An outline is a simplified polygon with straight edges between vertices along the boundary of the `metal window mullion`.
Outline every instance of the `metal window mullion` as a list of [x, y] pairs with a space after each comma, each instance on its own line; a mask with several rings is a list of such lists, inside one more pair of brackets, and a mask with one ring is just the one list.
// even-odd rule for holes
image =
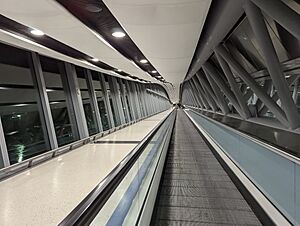
[[[156, 104], [155, 100], [156, 102], [156, 98], [154, 94], [152, 93], [150, 93], [151, 99], [152, 104], [153, 112], [154, 113], [158, 112]], [[150, 89], [152, 90], [153, 89], [153, 85], [150, 85]]]
[[142, 118], [144, 116], [143, 111], [143, 109], [140, 98], [140, 94], [138, 86], [136, 82], [133, 82], [133, 85], [135, 89], [136, 94], [137, 102], [140, 112], [140, 118]]
[[139, 83], [135, 83], [137, 94], [139, 104], [141, 111], [141, 116], [144, 117], [145, 117], [145, 114], [143, 102], [141, 97], [141, 93], [139, 85]]
[[145, 112], [145, 116], [148, 116], [148, 107], [145, 95], [145, 91], [144, 86], [143, 84], [138, 84], [140, 85], [141, 95], [142, 100], [144, 107]]
[[115, 123], [114, 120], [111, 106], [109, 98], [108, 93], [104, 76], [101, 72], [99, 75], [100, 83], [100, 85], [102, 89], [104, 97], [104, 102], [108, 116], [108, 120], [110, 128], [114, 128], [115, 127]]
[[93, 116], [95, 120], [98, 131], [98, 132], [102, 132], [103, 130], [103, 129], [100, 112], [98, 105], [97, 96], [96, 98], [95, 90], [92, 77], [91, 71], [88, 69], [84, 69], [84, 71], [86, 79], [88, 90], [91, 102], [91, 106], [93, 114]]
[[142, 97], [141, 95], [143, 103], [145, 112], [145, 116], [148, 116], [148, 112], [147, 103], [146, 101], [144, 88], [143, 84], [140, 84], [140, 86]]
[[153, 114], [154, 113], [154, 109], [152, 95], [149, 91], [147, 93], [147, 89], [151, 89], [151, 86], [147, 85], [149, 86], [146, 86], [146, 90], [147, 98], [149, 105], [150, 114]]
[[130, 88], [128, 80], [124, 80], [125, 85], [127, 92], [127, 94], [129, 102], [132, 118], [133, 122], [134, 121], [137, 119], [137, 115], [134, 104], [134, 99], [133, 94]]
[[65, 76], [62, 76], [63, 78], [64, 85], [69, 87], [66, 90], [66, 95], [69, 96], [70, 100], [69, 104], [72, 105], [73, 113], [72, 111], [71, 115], [74, 115], [76, 121], [77, 129], [79, 136], [80, 140], [89, 136], [87, 124], [81, 96], [80, 90], [74, 65], [65, 62], [64, 64], [65, 70]]
[[[300, 126], [300, 118], [296, 106], [293, 101], [290, 91], [281, 68], [279, 60], [274, 47], [269, 33], [263, 17], [262, 13], [258, 7], [253, 3], [249, 0], [246, 0], [244, 6], [245, 11], [250, 25], [256, 38], [258, 44], [262, 51], [261, 52], [264, 59], [271, 78], [272, 78], [273, 83], [277, 90], [281, 103], [281, 105], [289, 122], [289, 127], [294, 129]], [[299, 20], [298, 23], [298, 32], [300, 29], [300, 25]], [[300, 16], [299, 15], [297, 19], [300, 20]]]
[[38, 53], [32, 52], [30, 54], [30, 69], [31, 67], [33, 81], [38, 93], [38, 98], [39, 114], [40, 114], [43, 127], [43, 130], [47, 130], [44, 133], [46, 134], [50, 149], [54, 149], [58, 148], [58, 143], [55, 131], [55, 128], [52, 116], [51, 109], [46, 89], [45, 81], [44, 78], [41, 65], [40, 60]]
[[121, 78], [118, 78], [119, 82], [120, 90], [121, 98], [123, 98], [124, 107], [123, 105], [124, 108], [125, 106], [125, 111], [127, 115], [127, 119], [129, 123], [130, 119], [130, 117], [129, 110], [126, 99], [126, 95], [123, 82]]
[[[150, 106], [151, 112], [151, 114], [154, 114], [155, 112], [154, 104], [153, 99], [153, 94], [150, 92], [148, 92]], [[151, 86], [149, 84], [148, 89], [152, 90], [151, 89]]]
[[120, 97], [119, 91], [117, 87], [117, 82], [116, 77], [110, 76], [109, 75], [108, 79], [112, 96], [113, 103], [117, 120], [119, 120], [119, 124], [125, 124], [125, 120], [124, 113], [122, 107], [122, 103]]
[[134, 82], [130, 82], [129, 84], [131, 88], [132, 92], [134, 98], [133, 98], [135, 103], [135, 107], [137, 114], [137, 119], [140, 119], [142, 117], [141, 112], [141, 110], [138, 99], [138, 95], [135, 84]]
[[6, 167], [10, 166], [10, 162], [8, 152], [5, 138], [4, 134], [4, 130], [3, 129], [1, 115], [0, 116], [0, 157], [2, 158], [3, 166]]

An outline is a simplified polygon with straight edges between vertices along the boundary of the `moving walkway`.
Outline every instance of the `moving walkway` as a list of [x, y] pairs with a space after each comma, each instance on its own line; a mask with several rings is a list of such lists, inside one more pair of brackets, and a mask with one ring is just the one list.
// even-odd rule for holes
[[[235, 171], [233, 167], [211, 142], [207, 135], [207, 131], [199, 129], [198, 117], [202, 116], [190, 110], [175, 109], [147, 135], [138, 146], [123, 159], [115, 168], [59, 225], [67, 225], [277, 225], [293, 225], [292, 220], [288, 219], [279, 203], [275, 205], [272, 199], [266, 195], [267, 190], [260, 190], [260, 197], [255, 189], [259, 190], [257, 186], [253, 186], [256, 181], [251, 182], [251, 175], [247, 174], [246, 180], [241, 176], [247, 173], [240, 166], [240, 172]], [[201, 127], [206, 128], [204, 123]]]

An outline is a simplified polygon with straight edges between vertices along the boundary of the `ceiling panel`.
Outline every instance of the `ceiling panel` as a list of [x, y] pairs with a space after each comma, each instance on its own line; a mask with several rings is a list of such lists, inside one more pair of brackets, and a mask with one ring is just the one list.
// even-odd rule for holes
[[207, 15], [211, 0], [125, 0], [104, 0], [105, 3], [131, 38], [147, 58], [165, 79], [175, 85], [174, 94], [169, 94], [178, 100], [179, 83], [184, 79], [187, 72], [195, 51], [205, 19]]
[[27, 26], [41, 30], [45, 33], [53, 38], [82, 52], [92, 57], [98, 58], [103, 62], [120, 69], [128, 73], [149, 81], [156, 82], [158, 80], [153, 79], [146, 73], [132, 64], [129, 60], [124, 57], [118, 52], [107, 45], [102, 41], [97, 34], [92, 31], [73, 16], [59, 4], [53, 0], [28, 0], [24, 1], [12, 0], [1, 0], [0, 5], [0, 13], [7, 17]]

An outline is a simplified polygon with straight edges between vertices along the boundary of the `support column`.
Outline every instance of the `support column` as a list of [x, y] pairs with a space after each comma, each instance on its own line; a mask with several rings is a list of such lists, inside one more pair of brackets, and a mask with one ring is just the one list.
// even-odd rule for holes
[[110, 88], [113, 99], [113, 103], [115, 111], [116, 117], [119, 121], [120, 125], [125, 124], [125, 118], [122, 104], [119, 90], [117, 86], [117, 81], [116, 77], [110, 76], [109, 75], [108, 80], [110, 84]]
[[103, 74], [101, 72], [99, 76], [100, 80], [100, 84], [103, 92], [104, 97], [104, 101], [108, 116], [108, 119], [110, 128], [114, 128], [115, 126], [115, 124], [112, 111], [109, 98], [107, 89], [105, 79]]
[[[290, 94], [289, 88], [286, 81], [281, 68], [280, 63], [273, 45], [271, 38], [269, 34], [262, 14], [259, 8], [255, 5], [249, 0], [246, 0], [244, 5], [245, 11], [259, 46], [261, 48], [263, 57], [266, 63], [266, 65], [272, 79], [273, 83], [277, 90], [281, 103], [282, 107], [289, 122], [289, 127], [294, 129], [300, 126], [300, 118], [296, 107]], [[298, 15], [296, 24], [297, 22], [299, 26], [297, 28], [300, 35], [300, 16]], [[271, 1], [276, 5], [278, 1]], [[264, 1], [268, 2], [268, 0], [264, 0]]]
[[55, 131], [55, 127], [53, 121], [51, 110], [47, 93], [43, 74], [42, 69], [40, 62], [39, 56], [36, 52], [31, 52], [30, 57], [30, 64], [31, 72], [33, 78], [33, 82], [38, 92], [38, 104], [39, 108], [40, 116], [42, 122], [44, 133], [47, 137], [49, 145], [49, 149], [54, 149], [58, 148], [58, 144]]
[[84, 69], [85, 76], [87, 84], [89, 95], [90, 96], [92, 112], [95, 117], [94, 118], [96, 123], [97, 129], [100, 132], [104, 131], [103, 130], [101, 118], [99, 109], [97, 99], [95, 92], [95, 90], [92, 77], [90, 70], [86, 69]]
[[2, 124], [1, 115], [0, 118], [0, 159], [1, 157], [0, 162], [0, 170], [2, 167], [1, 165], [3, 165], [3, 167], [6, 167], [10, 166], [10, 162], [8, 152], [5, 138]]
[[134, 99], [133, 94], [130, 88], [128, 80], [123, 81], [125, 82], [125, 84], [126, 88], [129, 101], [129, 103], [131, 107], [130, 107], [133, 120], [134, 122], [137, 118], [137, 115], [136, 110], [134, 104]]
[[130, 82], [131, 90], [133, 91], [135, 103], [136, 108], [138, 117], [139, 120], [142, 116], [141, 108], [139, 102], [137, 90], [134, 82]]
[[[66, 88], [67, 94], [68, 95], [69, 95], [71, 102], [72, 107], [73, 105], [73, 112], [75, 117], [79, 138], [82, 139], [88, 137], [89, 135], [84, 111], [83, 106], [80, 90], [78, 83], [77, 77], [74, 65], [73, 65], [69, 63], [64, 63], [65, 67], [66, 75], [61, 77], [66, 86], [67, 84], [68, 88], [67, 90]], [[66, 77], [66, 81], [65, 79], [64, 77]]]
[[141, 95], [142, 101], [144, 105], [145, 112], [145, 116], [148, 116], [149, 114], [149, 110], [148, 108], [146, 96], [144, 84], [138, 84], [140, 85]]
[[127, 122], [130, 122], [130, 116], [128, 107], [126, 99], [126, 95], [123, 83], [121, 78], [118, 78], [118, 80], [120, 88], [121, 99], [123, 99], [123, 102], [125, 110], [127, 117]]

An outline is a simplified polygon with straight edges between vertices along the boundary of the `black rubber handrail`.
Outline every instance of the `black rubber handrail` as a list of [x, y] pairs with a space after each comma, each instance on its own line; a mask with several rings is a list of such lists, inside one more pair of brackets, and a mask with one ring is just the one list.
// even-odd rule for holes
[[134, 164], [140, 155], [156, 133], [161, 127], [167, 119], [174, 113], [174, 108], [159, 124], [155, 126], [137, 146], [126, 156], [123, 159], [99, 184], [95, 187], [81, 203], [76, 207], [71, 212], [58, 226], [83, 225], [89, 225], [95, 217], [118, 186], [131, 168]]

